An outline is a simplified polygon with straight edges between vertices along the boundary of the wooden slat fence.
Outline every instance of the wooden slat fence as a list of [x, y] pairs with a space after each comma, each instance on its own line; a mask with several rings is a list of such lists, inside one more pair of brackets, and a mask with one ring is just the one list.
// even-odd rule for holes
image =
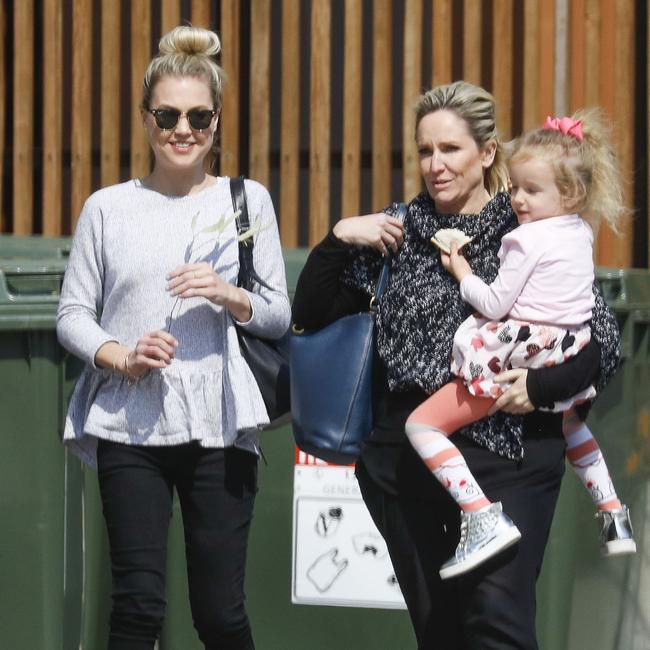
[[499, 101], [498, 128], [506, 140], [542, 121], [546, 115], [599, 104], [609, 118], [626, 180], [626, 203], [634, 213], [617, 235], [602, 227], [596, 247], [598, 263], [613, 266], [649, 266], [648, 228], [648, 113], [650, 12], [644, 0], [118, 0], [23, 0], [0, 3], [0, 46], [4, 56], [0, 71], [0, 232], [70, 234], [87, 195], [99, 187], [149, 173], [151, 161], [139, 109], [142, 75], [160, 36], [175, 25], [190, 22], [217, 30], [222, 40], [221, 62], [228, 75], [219, 127], [220, 146], [216, 172], [227, 175], [246, 174], [268, 186], [276, 204], [284, 246], [315, 245], [337, 218], [381, 209], [391, 201], [409, 199], [422, 189], [414, 143], [413, 103], [420, 92], [435, 84], [462, 78], [487, 86]]

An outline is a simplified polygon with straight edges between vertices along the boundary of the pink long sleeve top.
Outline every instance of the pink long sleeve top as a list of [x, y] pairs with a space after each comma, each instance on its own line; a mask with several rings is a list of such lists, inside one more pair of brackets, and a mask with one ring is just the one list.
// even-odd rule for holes
[[495, 281], [488, 285], [473, 274], [466, 276], [460, 284], [461, 297], [487, 318], [498, 320], [506, 316], [527, 322], [551, 324], [562, 327], [577, 327], [590, 319], [594, 302], [592, 288], [594, 276], [593, 251], [593, 234], [589, 225], [576, 214], [548, 218], [521, 225], [503, 237], [499, 253], [500, 269]]

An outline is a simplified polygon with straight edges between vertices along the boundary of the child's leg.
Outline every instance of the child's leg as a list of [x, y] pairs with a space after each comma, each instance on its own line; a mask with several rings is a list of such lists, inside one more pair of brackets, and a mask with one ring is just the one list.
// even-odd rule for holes
[[486, 416], [494, 401], [489, 398], [472, 396], [461, 380], [454, 380], [433, 394], [410, 415], [406, 424], [406, 432], [410, 442], [437, 479], [447, 490], [463, 511], [469, 512], [478, 510], [490, 504], [468, 467], [461, 453], [448, 439], [454, 431]]
[[608, 469], [601, 451], [596, 441], [585, 422], [581, 421], [572, 409], [564, 413], [563, 424], [563, 431], [567, 444], [567, 457], [573, 469], [589, 492], [599, 510], [613, 510], [620, 509], [622, 505], [615, 492]]

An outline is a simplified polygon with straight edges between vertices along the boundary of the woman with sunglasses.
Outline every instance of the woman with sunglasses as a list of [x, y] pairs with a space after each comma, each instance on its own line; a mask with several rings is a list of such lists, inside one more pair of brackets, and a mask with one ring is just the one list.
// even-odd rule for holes
[[221, 49], [217, 34], [203, 29], [179, 26], [161, 38], [159, 55], [152, 60], [144, 77], [141, 114], [155, 161], [151, 175], [97, 191], [88, 199], [78, 221], [60, 301], [57, 330], [62, 345], [87, 363], [71, 400], [64, 435], [65, 442], [97, 469], [111, 552], [113, 593], [108, 650], [152, 650], [161, 630], [165, 609], [166, 544], [174, 487], [180, 497], [185, 535], [190, 599], [194, 624], [206, 649], [252, 650], [254, 646], [244, 603], [243, 586], [247, 541], [254, 503], [259, 446], [256, 430], [269, 421], [257, 384], [240, 353], [235, 326], [270, 339], [282, 337], [290, 322], [290, 311], [277, 224], [268, 191], [256, 182], [245, 182], [254, 239], [254, 267], [267, 286], [250, 292], [236, 286], [238, 271], [238, 241], [228, 179], [206, 174], [206, 163], [212, 155], [221, 99], [223, 73], [212, 57]]

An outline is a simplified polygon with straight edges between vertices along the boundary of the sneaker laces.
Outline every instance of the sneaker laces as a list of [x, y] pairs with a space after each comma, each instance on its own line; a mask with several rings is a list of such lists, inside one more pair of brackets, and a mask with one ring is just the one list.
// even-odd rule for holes
[[465, 516], [462, 516], [461, 519], [460, 534], [460, 538], [456, 553], [457, 556], [464, 555], [465, 548], [467, 544], [468, 540], [468, 535], [469, 531], [468, 522], [469, 518]]

